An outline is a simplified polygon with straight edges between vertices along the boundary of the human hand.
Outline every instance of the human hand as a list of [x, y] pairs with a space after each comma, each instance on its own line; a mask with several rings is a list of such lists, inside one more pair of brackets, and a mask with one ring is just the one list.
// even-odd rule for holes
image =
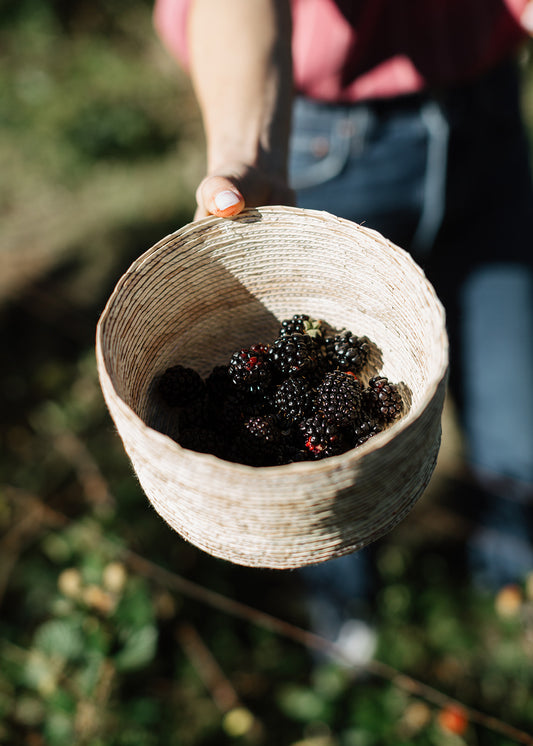
[[268, 173], [258, 168], [242, 163], [237, 163], [224, 168], [219, 168], [216, 172], [205, 177], [200, 184], [196, 192], [197, 207], [194, 218], [198, 219], [211, 215], [222, 217], [231, 217], [241, 212], [244, 207], [254, 207], [278, 204], [295, 205], [295, 196], [293, 191], [282, 177]]

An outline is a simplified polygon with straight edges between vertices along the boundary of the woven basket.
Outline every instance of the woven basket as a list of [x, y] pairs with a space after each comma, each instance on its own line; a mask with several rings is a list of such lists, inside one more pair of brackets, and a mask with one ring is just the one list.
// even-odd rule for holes
[[[209, 218], [189, 224], [161, 241], [136, 260], [119, 281], [100, 318], [97, 331], [97, 363], [103, 395], [140, 483], [155, 509], [180, 535], [209, 554], [246, 566], [295, 569], [358, 550], [388, 532], [406, 516], [425, 489], [434, 469], [440, 443], [442, 410], [447, 376], [448, 350], [443, 309], [426, 277], [409, 255], [376, 232], [323, 212], [284, 207], [249, 209], [232, 219]], [[154, 380], [167, 368], [180, 362], [207, 375], [214, 365], [226, 363], [234, 349], [260, 341], [273, 341], [281, 319], [303, 312], [371, 339], [381, 349], [381, 372], [410, 392], [409, 411], [389, 429], [345, 454], [317, 461], [270, 467], [250, 467], [182, 448], [171, 437], [171, 424], [153, 394]]]

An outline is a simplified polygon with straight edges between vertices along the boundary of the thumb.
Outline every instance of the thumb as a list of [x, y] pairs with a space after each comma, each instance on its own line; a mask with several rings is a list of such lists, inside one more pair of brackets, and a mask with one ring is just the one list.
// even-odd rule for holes
[[219, 176], [207, 176], [200, 184], [196, 192], [196, 198], [198, 206], [195, 216], [196, 219], [210, 215], [215, 215], [221, 217], [229, 217], [238, 214], [243, 208], [245, 204], [244, 198], [232, 181], [225, 177]]

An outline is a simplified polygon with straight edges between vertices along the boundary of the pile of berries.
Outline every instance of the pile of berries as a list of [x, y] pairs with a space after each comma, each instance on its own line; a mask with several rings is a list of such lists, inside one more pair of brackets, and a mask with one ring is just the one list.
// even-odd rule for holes
[[194, 369], [180, 365], [171, 366], [156, 381], [157, 393], [166, 406], [176, 409], [178, 442], [183, 447], [253, 466], [270, 466], [299, 461], [314, 460], [340, 454], [361, 444], [386, 428], [403, 414], [404, 405], [399, 387], [383, 376], [377, 375], [362, 383], [375, 346], [366, 336], [357, 336], [348, 331], [338, 333], [323, 322], [316, 321], [305, 314], [298, 314], [281, 322], [278, 337], [271, 343], [260, 343], [235, 351], [225, 365], [215, 366], [205, 380]]

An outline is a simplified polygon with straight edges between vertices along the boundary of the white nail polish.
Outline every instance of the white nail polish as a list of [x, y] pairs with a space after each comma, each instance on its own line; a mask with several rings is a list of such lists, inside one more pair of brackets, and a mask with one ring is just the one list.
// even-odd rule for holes
[[229, 190], [225, 190], [217, 194], [214, 199], [216, 206], [218, 210], [222, 211], [239, 203], [240, 199], [235, 193]]

